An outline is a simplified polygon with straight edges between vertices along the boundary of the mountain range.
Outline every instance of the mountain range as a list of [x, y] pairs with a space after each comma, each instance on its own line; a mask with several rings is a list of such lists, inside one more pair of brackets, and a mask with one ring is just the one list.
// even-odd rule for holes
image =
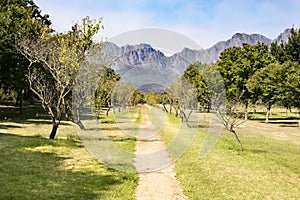
[[290, 33], [290, 29], [287, 29], [274, 39], [270, 39], [260, 34], [254, 34], [236, 33], [231, 38], [226, 41], [220, 41], [208, 49], [192, 50], [194, 49], [185, 48], [180, 52], [176, 53], [169, 57], [164, 55], [164, 53], [158, 50], [154, 49], [151, 45], [147, 44], [127, 45], [120, 47], [113, 43], [108, 42], [105, 48], [106, 60], [109, 60], [109, 66], [121, 75], [122, 79], [137, 88], [143, 88], [143, 93], [148, 91], [142, 86], [147, 85], [150, 91], [154, 91], [151, 85], [157, 87], [161, 86], [163, 87], [171, 85], [177, 78], [183, 74], [188, 65], [197, 61], [204, 63], [216, 62], [221, 52], [227, 48], [235, 46], [240, 47], [244, 43], [255, 44], [259, 42], [268, 44], [269, 45], [274, 41], [280, 42], [281, 41], [287, 41]]

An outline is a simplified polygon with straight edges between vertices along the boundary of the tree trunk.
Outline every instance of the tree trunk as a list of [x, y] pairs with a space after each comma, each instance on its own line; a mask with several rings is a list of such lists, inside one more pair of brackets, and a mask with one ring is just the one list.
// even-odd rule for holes
[[248, 120], [248, 101], [245, 105], [245, 114], [244, 119], [247, 120]]
[[267, 109], [266, 118], [265, 124], [266, 123], [270, 122], [269, 121], [269, 117], [271, 112], [271, 106], [269, 105]]
[[[109, 112], [111, 108], [110, 106], [109, 106], [106, 112], [106, 117], [108, 117]], [[119, 111], [120, 113], [120, 110]]]
[[232, 127], [230, 130], [234, 135], [239, 145], [241, 151], [243, 151], [242, 143], [241, 142], [238, 137], [238, 136], [235, 131], [234, 129], [233, 131]]
[[79, 126], [81, 130], [86, 130], [86, 129], [82, 122], [80, 118], [80, 114], [79, 107], [77, 107], [76, 110], [76, 116], [74, 121], [73, 122]]
[[25, 113], [24, 112], [23, 103], [25, 90], [23, 89], [22, 88], [21, 93], [19, 105], [19, 109], [21, 114]]
[[53, 124], [51, 133], [49, 138], [52, 139], [54, 139], [56, 135], [58, 127], [60, 122], [55, 122], [57, 121], [53, 120]]
[[24, 112], [23, 106], [23, 102], [25, 90], [23, 89], [22, 89], [18, 91], [18, 93], [16, 101], [16, 106], [20, 106], [19, 107], [20, 114], [23, 114]]
[[210, 105], [207, 105], [207, 113], [210, 113]]
[[81, 120], [77, 120], [79, 121], [75, 122], [80, 128], [82, 130], [86, 130], [85, 126], [84, 125]]
[[181, 111], [180, 112], [181, 121], [183, 122], [185, 117], [185, 113]]
[[186, 116], [185, 114], [186, 117], [186, 121], [187, 123], [193, 111], [190, 111], [188, 115]]
[[163, 106], [164, 110], [167, 114], [168, 112], [168, 111], [164, 103]]

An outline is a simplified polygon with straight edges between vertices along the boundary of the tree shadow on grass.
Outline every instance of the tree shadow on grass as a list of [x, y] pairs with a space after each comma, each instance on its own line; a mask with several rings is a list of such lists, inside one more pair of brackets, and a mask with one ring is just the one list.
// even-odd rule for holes
[[264, 154], [268, 152], [269, 151], [264, 150], [254, 149], [248, 149], [246, 148], [242, 151], [251, 153], [256, 154]]
[[126, 137], [122, 136], [124, 137], [114, 136], [108, 136], [108, 139], [114, 142], [123, 142], [132, 141], [136, 141], [136, 138], [134, 137]]
[[[19, 110], [20, 109], [12, 104], [1, 105], [3, 104], [3, 102], [0, 106], [0, 123], [3, 122], [10, 122], [28, 124], [38, 125], [47, 124], [52, 124], [51, 118], [49, 116], [43, 109], [41, 106], [37, 105], [29, 105], [25, 106], [23, 114], [20, 114]], [[61, 122], [61, 125], [70, 125], [69, 123]], [[10, 127], [13, 128], [18, 128], [16, 127]]]
[[70, 158], [65, 156], [50, 152], [34, 151], [29, 149], [41, 146], [58, 146], [65, 147], [74, 145], [58, 141], [53, 141], [36, 136], [35, 137], [17, 136], [8, 134], [0, 133], [0, 181], [0, 199], [92, 199], [106, 197], [108, 191], [112, 191], [109, 196], [116, 192], [115, 190], [118, 185], [123, 184], [127, 177], [110, 170], [106, 170], [103, 174], [97, 173], [92, 170], [75, 170], [66, 169], [63, 164], [65, 160]]
[[[272, 117], [270, 118], [269, 119], [268, 125], [269, 124], [277, 124], [281, 127], [298, 127], [298, 122], [299, 118], [297, 117], [287, 117], [283, 118], [277, 117]], [[261, 123], [265, 123], [265, 118], [252, 118], [251, 120], [260, 122]]]
[[17, 128], [23, 128], [21, 126], [13, 125], [8, 125], [0, 124], [0, 129], [4, 129]]

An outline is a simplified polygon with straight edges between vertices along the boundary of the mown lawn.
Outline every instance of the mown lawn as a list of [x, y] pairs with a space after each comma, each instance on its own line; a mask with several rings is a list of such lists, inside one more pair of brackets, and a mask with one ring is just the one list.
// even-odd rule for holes
[[[269, 124], [265, 124], [262, 119], [263, 114], [259, 115], [253, 120], [247, 121], [240, 127], [236, 129], [244, 146], [244, 151], [240, 152], [234, 137], [231, 133], [224, 130], [213, 150], [207, 157], [200, 159], [199, 154], [207, 130], [200, 127], [193, 143], [186, 153], [176, 161], [176, 174], [182, 185], [185, 194], [191, 199], [299, 199], [300, 195], [300, 129], [296, 127], [298, 119], [296, 115], [285, 118], [285, 113], [281, 112], [272, 114]], [[162, 137], [166, 143], [170, 142], [174, 136], [174, 132], [167, 127], [161, 131]], [[168, 123], [178, 127], [179, 120], [169, 115]]]
[[[137, 175], [133, 173], [120, 172], [110, 168], [100, 163], [88, 153], [78, 138], [76, 128], [71, 122], [63, 121], [58, 131], [56, 140], [49, 140], [48, 138], [51, 128], [51, 122], [47, 117], [43, 111], [35, 106], [30, 107], [26, 107], [24, 115], [20, 115], [14, 106], [6, 105], [2, 105], [0, 109], [0, 199], [88, 199], [134, 199], [134, 191], [137, 181]], [[128, 140], [118, 140], [114, 142], [129, 151], [134, 151], [135, 140]], [[114, 121], [110, 119], [104, 118], [100, 120], [106, 121], [105, 125], [107, 129], [115, 126]]]

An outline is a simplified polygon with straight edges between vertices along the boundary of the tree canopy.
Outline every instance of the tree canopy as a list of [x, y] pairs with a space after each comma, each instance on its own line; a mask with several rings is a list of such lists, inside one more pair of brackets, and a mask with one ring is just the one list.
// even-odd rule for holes
[[33, 1], [29, 0], [2, 0], [0, 3], [0, 87], [6, 91], [9, 90], [13, 90], [17, 92], [19, 98], [17, 98], [20, 104], [22, 112], [22, 102], [23, 94], [28, 87], [26, 76], [27, 72], [27, 68], [28, 62], [26, 58], [19, 52], [15, 49], [16, 40], [22, 37], [28, 37], [35, 38], [41, 36], [45, 30], [45, 27], [49, 32], [53, 31], [48, 27], [52, 24], [47, 14], [43, 15], [39, 9]]

